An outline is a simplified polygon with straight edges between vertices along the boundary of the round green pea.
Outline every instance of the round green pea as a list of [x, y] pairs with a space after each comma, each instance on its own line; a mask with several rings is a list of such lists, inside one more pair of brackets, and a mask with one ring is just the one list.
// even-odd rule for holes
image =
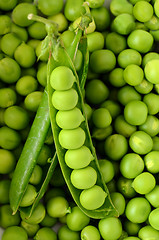
[[159, 234], [158, 230], [154, 229], [152, 226], [148, 225], [147, 225], [145, 226], [144, 226], [139, 230], [138, 235], [140, 239], [152, 239], [157, 240], [159, 238]]
[[108, 218], [101, 219], [98, 224], [98, 227], [101, 235], [104, 240], [110, 239], [108, 240], [114, 240], [119, 239], [122, 233], [122, 226], [121, 222], [118, 218], [112, 217], [106, 217]]
[[62, 196], [57, 196], [55, 197], [54, 197], [48, 200], [47, 205], [47, 212], [49, 215], [50, 216], [55, 218], [60, 217], [62, 217], [66, 215], [69, 211], [69, 204], [67, 200]]
[[123, 76], [126, 83], [132, 86], [135, 86], [141, 83], [143, 79], [144, 75], [144, 73], [142, 69], [142, 68], [137, 65], [133, 64], [128, 65], [124, 70], [123, 75]]
[[10, 185], [11, 181], [8, 179], [4, 179], [0, 181], [0, 204], [8, 204], [9, 202], [9, 195]]
[[129, 48], [131, 49], [125, 49], [121, 52], [119, 54], [117, 58], [118, 63], [120, 67], [125, 68], [129, 65], [131, 64], [135, 64], [139, 66], [141, 65], [142, 59], [141, 55], [137, 50], [133, 49]]
[[78, 100], [78, 95], [76, 90], [72, 88], [71, 89], [63, 91], [59, 91], [57, 90], [53, 92], [52, 99], [52, 103], [55, 108], [59, 110], [70, 110], [74, 108], [77, 104]]
[[153, 174], [154, 174], [159, 172], [159, 165], [158, 161], [159, 155], [159, 151], [152, 151], [150, 152], [144, 156], [145, 165], [148, 171], [152, 173]]
[[147, 106], [148, 108], [148, 113], [152, 115], [154, 115], [158, 113], [159, 111], [159, 95], [152, 92], [149, 93], [145, 95], [144, 94], [143, 101]]
[[85, 167], [89, 165], [89, 164], [94, 158], [89, 148], [83, 145], [83, 146], [77, 149], [70, 149], [66, 151], [65, 157], [65, 161], [68, 167], [72, 168], [73, 169], [80, 169]]
[[23, 108], [19, 106], [13, 105], [15, 106], [11, 106], [5, 110], [4, 115], [4, 121], [7, 126], [13, 129], [17, 130], [21, 130], [25, 128], [26, 128], [29, 123], [30, 119], [28, 112]]
[[0, 173], [3, 174], [8, 174], [13, 171], [16, 163], [16, 160], [14, 155], [11, 151], [4, 149], [0, 149]]
[[159, 206], [159, 185], [157, 185], [153, 188], [154, 189], [145, 195], [146, 198], [154, 208], [158, 208]]
[[59, 230], [58, 231], [58, 239], [61, 240], [68, 240], [72, 239], [76, 240], [80, 240], [80, 235], [78, 231], [71, 230], [65, 223], [64, 225], [60, 226]]
[[108, 127], [111, 123], [112, 122], [112, 118], [110, 113], [108, 109], [104, 108], [97, 108], [99, 109], [94, 110], [92, 114], [92, 121], [95, 126], [96, 127], [100, 128], [104, 128]]
[[134, 87], [129, 85], [126, 85], [121, 88], [119, 90], [117, 94], [117, 98], [120, 103], [125, 106], [125, 105], [131, 101], [136, 100], [140, 101], [141, 99], [141, 95], [136, 91]]
[[153, 59], [149, 61], [148, 61], [145, 66], [144, 71], [146, 79], [150, 82], [154, 84], [158, 84], [159, 82], [158, 78], [159, 70], [159, 59]]
[[74, 75], [71, 69], [65, 66], [58, 66], [60, 67], [56, 67], [51, 73], [50, 78], [50, 83], [53, 89], [61, 91], [62, 90], [67, 90], [71, 88], [72, 88], [73, 85], [76, 80]]
[[142, 194], [146, 194], [153, 190], [154, 186], [155, 188], [156, 182], [155, 178], [152, 174], [148, 172], [144, 172], [142, 173], [141, 173], [137, 176], [135, 178], [132, 183], [132, 187], [134, 188], [137, 193]]
[[114, 166], [113, 166], [112, 162], [106, 159], [100, 159], [98, 160], [100, 168], [103, 178], [105, 182], [106, 183], [110, 182], [113, 178], [115, 174]]
[[[136, 3], [133, 8], [133, 14], [136, 19], [140, 22], [146, 22], [150, 20], [152, 18], [153, 14], [153, 6], [149, 3], [145, 1], [140, 1]], [[144, 12], [143, 10], [144, 8]]]
[[0, 35], [3, 35], [9, 33], [11, 29], [11, 18], [7, 15], [1, 15], [0, 18]]
[[132, 134], [133, 133], [136, 131], [137, 127], [128, 123], [125, 119], [123, 115], [119, 115], [119, 117], [118, 115], [114, 122], [114, 128], [117, 133], [122, 135], [127, 138], [128, 136], [129, 138]]
[[44, 205], [40, 202], [39, 202], [37, 206], [34, 209], [31, 216], [28, 218], [26, 213], [22, 212], [20, 212], [21, 219], [26, 222], [32, 224], [38, 224], [44, 219], [46, 212]]
[[39, 229], [34, 237], [35, 240], [57, 240], [57, 236], [54, 230], [50, 228], [46, 227], [41, 228]]
[[80, 202], [82, 206], [88, 210], [93, 210], [97, 209], [103, 205], [105, 201], [106, 196], [107, 198], [107, 193], [99, 186], [98, 185], [94, 185], [94, 186], [88, 189], [83, 190], [80, 195]]
[[87, 189], [95, 185], [95, 184], [97, 180], [97, 173], [95, 169], [90, 166], [87, 166], [87, 167], [80, 169], [75, 169], [72, 171], [70, 176], [71, 182], [75, 188], [82, 189]]
[[82, 122], [83, 120], [84, 122], [84, 117], [80, 109], [76, 107], [70, 110], [65, 111], [59, 110], [56, 115], [56, 121], [58, 126], [63, 129], [73, 129], [79, 127]]
[[3, 148], [8, 150], [12, 150], [18, 147], [21, 141], [21, 136], [17, 131], [6, 126], [4, 126], [0, 128], [0, 146]]
[[34, 168], [31, 176], [29, 180], [30, 183], [34, 185], [35, 185], [39, 184], [42, 179], [43, 172], [41, 167], [37, 164], [36, 164]]
[[146, 94], [150, 93], [153, 88], [153, 84], [148, 81], [145, 79], [143, 79], [141, 83], [135, 86], [134, 86], [137, 91], [138, 92], [142, 94]]
[[41, 91], [36, 91], [29, 93], [25, 98], [24, 100], [24, 104], [26, 109], [32, 112], [36, 112], [40, 104], [43, 94], [43, 92]]
[[17, 96], [15, 91], [13, 89], [9, 88], [1, 88], [0, 91], [0, 107], [2, 108], [6, 108], [15, 104], [17, 100]]
[[38, 83], [36, 79], [32, 76], [26, 75], [20, 78], [19, 79], [16, 84], [16, 90], [20, 95], [25, 96], [26, 96], [32, 92], [36, 91], [38, 87]]
[[29, 238], [33, 238], [38, 230], [39, 230], [40, 227], [39, 224], [31, 224], [24, 222], [26, 221], [21, 221], [21, 222], [20, 226], [26, 231]]
[[110, 195], [113, 203], [116, 208], [118, 211], [119, 215], [122, 215], [123, 214], [125, 210], [126, 202], [124, 196], [119, 192], [112, 192]]
[[17, 226], [10, 226], [12, 227], [8, 227], [4, 232], [2, 236], [2, 240], [10, 240], [8, 239], [17, 240], [28, 240], [28, 236], [26, 231], [21, 227]]
[[63, 148], [68, 149], [74, 149], [82, 147], [83, 143], [84, 144], [86, 136], [84, 130], [80, 127], [73, 129], [66, 130], [68, 129], [62, 129], [59, 134], [59, 142]]
[[137, 131], [135, 132], [130, 136], [129, 141], [129, 145], [130, 147], [135, 153], [143, 155], [144, 154], [146, 154], [152, 150], [153, 145], [153, 141], [152, 139], [146, 132], [142, 131]]
[[89, 226], [84, 227], [81, 232], [81, 240], [86, 240], [84, 239], [91, 240], [100, 240], [101, 238], [100, 239], [100, 234], [98, 228], [92, 225], [87, 225]]
[[37, 195], [37, 193], [36, 189], [33, 185], [29, 184], [28, 185], [26, 191], [25, 190], [21, 203], [20, 201], [20, 206], [22, 207], [26, 207], [31, 205], [34, 201]]
[[159, 208], [156, 208], [150, 212], [148, 219], [150, 224], [154, 229], [159, 230]]

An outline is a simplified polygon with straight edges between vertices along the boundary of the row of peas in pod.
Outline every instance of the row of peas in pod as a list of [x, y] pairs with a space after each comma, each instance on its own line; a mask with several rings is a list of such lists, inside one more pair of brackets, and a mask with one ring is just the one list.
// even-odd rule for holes
[[[88, 166], [92, 168], [93, 158], [91, 154], [86, 166], [77, 169], [77, 164], [82, 164], [80, 155], [88, 146], [87, 141], [79, 148], [72, 149], [72, 146], [82, 138], [84, 142], [88, 137], [78, 133], [78, 141], [66, 147], [67, 139], [62, 137], [68, 137], [74, 129], [85, 129], [85, 121], [87, 116], [93, 142], [99, 157], [99, 162], [104, 179], [107, 184], [112, 200], [120, 215], [120, 218], [109, 217], [98, 221], [89, 218], [77, 207], [68, 207], [68, 202], [62, 197], [56, 198], [52, 195], [54, 190], [52, 186], [44, 197], [45, 210], [44, 205], [40, 204], [30, 219], [26, 220], [24, 212], [20, 214], [22, 221], [19, 217], [19, 211], [11, 218], [10, 205], [1, 207], [1, 226], [8, 229], [4, 235], [4, 239], [10, 239], [11, 234], [17, 239], [18, 229], [21, 239], [32, 238], [37, 233], [35, 239], [45, 238], [56, 239], [57, 235], [50, 230], [57, 220], [61, 222], [62, 226], [58, 232], [58, 239], [64, 240], [69, 239], [131, 239], [129, 240], [159, 238], [158, 219], [158, 135], [159, 131], [158, 114], [159, 109], [158, 104], [158, 14], [158, 1], [112, 0], [110, 4], [110, 13], [104, 7], [92, 8], [91, 12], [97, 25], [94, 33], [88, 33], [87, 38], [88, 47], [90, 52], [90, 63], [85, 90], [86, 116], [81, 106], [80, 95], [76, 86], [77, 78], [70, 68], [63, 65], [54, 69], [52, 74], [61, 69], [70, 72], [72, 83], [68, 89], [57, 89], [53, 85], [53, 95], [57, 94], [60, 99], [63, 93], [71, 93], [68, 100], [76, 105], [69, 110], [62, 110], [55, 106], [57, 98], [53, 99], [52, 103], [56, 110], [56, 122], [59, 128], [58, 138], [65, 153], [63, 157], [67, 165], [71, 170], [70, 181], [78, 189], [80, 182], [76, 177], [82, 178], [86, 175], [81, 172], [81, 177], [79, 170], [86, 170]], [[39, 66], [40, 71], [39, 78], [43, 87], [46, 85], [46, 64], [49, 52], [45, 52], [46, 56], [38, 54], [43, 61]], [[70, 45], [73, 34], [69, 30], [61, 34], [62, 43]], [[64, 10], [65, 16], [68, 20], [68, 9], [71, 9], [70, 1], [66, 1]], [[26, 231], [22, 231], [17, 227], [10, 228], [12, 220], [6, 221], [7, 217], [13, 220], [13, 225], [19, 225], [21, 221], [21, 227]], [[65, 193], [60, 189], [55, 196], [62, 195], [67, 199], [71, 198], [66, 195], [66, 187], [64, 184]], [[31, 196], [28, 190], [28, 197], [20, 203], [26, 207], [26, 202], [30, 202]], [[75, 157], [68, 158], [70, 153], [75, 153]], [[56, 103], [63, 104], [69, 103], [61, 100]], [[67, 130], [67, 134], [60, 135], [63, 130]], [[70, 117], [77, 124], [73, 126]], [[84, 190], [85, 185], [81, 187], [80, 192]], [[56, 180], [54, 176], [50, 185]], [[96, 175], [91, 174], [93, 181]], [[34, 28], [34, 23], [28, 29]], [[83, 151], [78, 154], [77, 149]], [[15, 164], [13, 168], [6, 173], [14, 170]], [[43, 12], [47, 17], [48, 12]], [[47, 200], [50, 193], [51, 199]], [[40, 47], [42, 41], [38, 41]], [[73, 159], [79, 160], [74, 163]], [[59, 78], [56, 74], [55, 80]], [[43, 228], [38, 232], [39, 227]], [[70, 18], [69, 21], [76, 20]], [[31, 40], [31, 44], [36, 42]]]

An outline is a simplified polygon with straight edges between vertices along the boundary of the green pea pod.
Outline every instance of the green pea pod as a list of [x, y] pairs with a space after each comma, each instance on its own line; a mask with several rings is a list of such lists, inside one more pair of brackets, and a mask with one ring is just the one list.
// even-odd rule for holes
[[47, 91], [45, 88], [42, 99], [34, 120], [27, 139], [25, 144], [21, 155], [16, 166], [12, 179], [10, 189], [10, 195], [9, 193], [10, 201], [10, 205], [12, 209], [14, 214], [17, 212], [19, 205], [22, 199], [30, 178], [33, 170], [36, 164], [36, 159], [37, 159], [40, 152], [42, 146], [45, 140], [48, 130], [50, 126], [50, 118], [48, 108], [48, 98]]
[[50, 66], [48, 69], [48, 90], [49, 104], [49, 108], [51, 119], [51, 123], [54, 139], [57, 154], [62, 172], [68, 187], [76, 204], [85, 212], [85, 214], [92, 218], [99, 219], [104, 218], [108, 216], [115, 216], [117, 217], [119, 215], [111, 200], [109, 192], [107, 187], [103, 180], [96, 154], [95, 149], [93, 145], [89, 130], [89, 129], [84, 110], [84, 104], [83, 97], [80, 86], [79, 79], [77, 74], [73, 63], [66, 51], [67, 62], [70, 63], [70, 68], [73, 72], [76, 77], [75, 88], [78, 94], [79, 100], [77, 107], [78, 105], [78, 107], [81, 111], [85, 119], [85, 120], [81, 125], [82, 128], [85, 132], [86, 136], [85, 144], [90, 150], [94, 158], [94, 160], [89, 164], [96, 170], [97, 174], [97, 185], [98, 185], [106, 192], [107, 196], [104, 203], [100, 208], [93, 210], [88, 210], [82, 206], [80, 202], [80, 198], [81, 190], [74, 187], [70, 179], [70, 177], [72, 170], [66, 164], [64, 158], [66, 151], [66, 149], [61, 146], [58, 136], [61, 129], [59, 127], [56, 122], [56, 119], [57, 109], [54, 108], [52, 104], [52, 95], [54, 91], [54, 89], [50, 86], [49, 77], [52, 71], [51, 64], [52, 59], [49, 59], [48, 66]]

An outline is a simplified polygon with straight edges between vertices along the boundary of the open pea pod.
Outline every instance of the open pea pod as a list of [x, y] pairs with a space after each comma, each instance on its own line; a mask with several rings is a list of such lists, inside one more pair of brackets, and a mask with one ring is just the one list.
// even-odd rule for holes
[[[55, 90], [51, 87], [49, 79], [52, 71], [51, 62], [54, 60], [50, 58], [48, 64], [49, 68], [48, 69], [48, 88], [49, 108], [52, 128], [54, 139], [56, 149], [58, 158], [62, 172], [68, 187], [73, 198], [77, 205], [82, 209], [85, 214], [92, 218], [99, 219], [101, 219], [110, 216], [114, 216], [118, 217], [119, 215], [111, 200], [109, 192], [107, 187], [103, 180], [98, 161], [96, 154], [95, 148], [94, 148], [89, 130], [87, 119], [84, 110], [84, 103], [83, 96], [80, 85], [82, 83], [79, 81], [85, 82], [85, 78], [86, 76], [79, 80], [79, 78], [77, 74], [73, 63], [71, 58], [69, 56], [66, 51], [63, 52], [65, 53], [64, 57], [67, 58], [67, 65], [73, 72], [76, 78], [76, 80], [74, 84], [74, 89], [77, 91], [78, 95], [78, 101], [77, 106], [81, 111], [84, 117], [84, 121], [82, 122], [80, 127], [83, 129], [86, 135], [85, 146], [87, 146], [90, 150], [93, 156], [93, 159], [90, 164], [96, 171], [97, 175], [97, 180], [96, 184], [101, 187], [106, 194], [107, 196], [102, 206], [94, 210], [89, 210], [84, 207], [83, 206], [80, 201], [80, 195], [82, 190], [77, 188], [72, 184], [70, 176], [71, 176], [72, 169], [68, 167], [65, 161], [65, 155], [67, 150], [61, 146], [60, 142], [59, 141], [59, 137], [58, 137], [61, 130], [61, 129], [57, 124], [56, 119], [56, 115], [58, 111], [53, 105], [52, 102], [52, 95]], [[87, 72], [87, 68], [86, 66], [85, 73]], [[59, 49], [61, 49], [61, 46], [59, 46]]]

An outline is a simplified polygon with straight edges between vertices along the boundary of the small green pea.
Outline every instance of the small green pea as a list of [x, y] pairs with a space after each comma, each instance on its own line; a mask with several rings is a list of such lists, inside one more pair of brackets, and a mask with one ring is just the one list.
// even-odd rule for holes
[[28, 184], [27, 188], [24, 194], [21, 203], [20, 201], [20, 206], [22, 207], [26, 207], [31, 205], [34, 201], [37, 195], [37, 193], [36, 189], [33, 185], [29, 184]]
[[78, 231], [74, 231], [69, 228], [68, 227], [65, 223], [64, 225], [60, 226], [59, 230], [58, 231], [58, 239], [61, 240], [69, 240], [71, 239], [76, 240], [80, 240], [80, 235]]
[[0, 128], [0, 146], [3, 148], [8, 150], [12, 150], [18, 147], [21, 141], [21, 136], [17, 131], [6, 126], [4, 126]]
[[56, 67], [51, 73], [50, 78], [50, 83], [53, 89], [58, 90], [67, 90], [71, 88], [72, 88], [73, 84], [75, 81], [76, 80], [74, 75], [71, 69], [65, 66], [58, 66], [60, 67]]
[[38, 83], [36, 79], [32, 76], [26, 75], [20, 78], [19, 79], [16, 84], [16, 90], [20, 95], [25, 96], [26, 96], [32, 92], [36, 91], [38, 87]]
[[70, 178], [72, 183], [75, 188], [82, 189], [87, 189], [95, 185], [95, 184], [97, 180], [97, 174], [95, 169], [89, 166], [86, 167], [81, 169], [74, 169], [71, 173]]
[[93, 111], [92, 116], [92, 121], [95, 126], [96, 127], [100, 128], [104, 128], [108, 127], [111, 123], [112, 122], [112, 118], [110, 113], [109, 110], [103, 107], [99, 108]]
[[89, 164], [94, 158], [89, 148], [85, 146], [83, 146], [77, 149], [70, 149], [66, 151], [65, 157], [65, 161], [68, 166], [73, 169], [78, 169], [83, 168], [89, 165]]
[[106, 196], [107, 198], [107, 193], [104, 191], [103, 190], [100, 186], [96, 185], [94, 185], [94, 186], [88, 189], [83, 190], [80, 195], [80, 202], [84, 208], [86, 208], [88, 210], [93, 210], [97, 209], [103, 205], [105, 201]]
[[115, 172], [112, 162], [106, 159], [99, 159], [99, 164], [102, 175], [105, 182], [106, 183], [110, 182], [113, 178], [115, 174]]
[[3, 174], [8, 174], [13, 171], [16, 163], [16, 160], [14, 154], [10, 151], [6, 149], [0, 149], [0, 173]]
[[74, 149], [79, 148], [84, 144], [86, 136], [84, 130], [80, 127], [73, 129], [66, 130], [68, 129], [62, 129], [59, 134], [59, 142], [63, 148], [68, 149]]
[[4, 204], [6, 205], [2, 205], [0, 208], [1, 222], [1, 227], [6, 228], [11, 227], [9, 226], [19, 225], [20, 221], [20, 215], [18, 211], [15, 215], [12, 214], [12, 210], [9, 204]]
[[17, 240], [28, 240], [28, 236], [26, 231], [21, 227], [17, 226], [10, 226], [12, 227], [8, 227], [4, 232], [2, 236], [2, 240], [10, 240], [8, 239]]
[[72, 88], [71, 89], [63, 91], [59, 91], [57, 90], [53, 92], [52, 99], [52, 103], [55, 108], [59, 110], [68, 110], [72, 109], [77, 105], [78, 99], [78, 95], [76, 90]]
[[43, 94], [43, 92], [41, 91], [35, 91], [30, 93], [25, 97], [24, 102], [24, 104], [27, 110], [28, 110], [32, 112], [36, 112], [40, 104]]
[[86, 240], [84, 239], [91, 240], [100, 240], [101, 238], [100, 239], [100, 234], [98, 228], [92, 225], [87, 225], [89, 226], [84, 227], [81, 232], [81, 240]]
[[59, 127], [63, 129], [73, 129], [79, 127], [82, 122], [83, 120], [84, 122], [84, 117], [80, 109], [76, 107], [70, 110], [64, 111], [61, 110], [57, 112], [56, 117], [56, 121]]
[[26, 221], [21, 221], [21, 222], [20, 226], [26, 231], [29, 238], [33, 238], [38, 230], [39, 230], [40, 227], [39, 224], [31, 224], [24, 222]]
[[63, 197], [61, 196], [57, 196], [55, 197], [54, 197], [48, 200], [47, 205], [47, 212], [49, 215], [50, 216], [55, 218], [59, 217], [63, 217], [64, 216], [70, 211], [69, 209], [69, 205], [68, 201]]
[[34, 237], [35, 240], [57, 240], [57, 236], [55, 231], [53, 229], [46, 227], [41, 228], [39, 229]]

